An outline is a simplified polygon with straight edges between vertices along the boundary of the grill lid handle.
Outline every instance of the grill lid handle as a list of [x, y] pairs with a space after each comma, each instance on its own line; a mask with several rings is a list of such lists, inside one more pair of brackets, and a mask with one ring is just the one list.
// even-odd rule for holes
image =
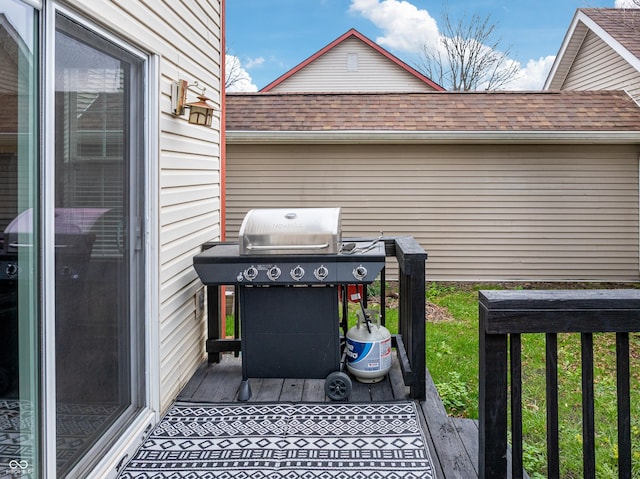
[[322, 243], [324, 244], [310, 245], [247, 245], [245, 249], [255, 251], [266, 250], [291, 250], [296, 249], [313, 250], [326, 249], [331, 245], [328, 243]]

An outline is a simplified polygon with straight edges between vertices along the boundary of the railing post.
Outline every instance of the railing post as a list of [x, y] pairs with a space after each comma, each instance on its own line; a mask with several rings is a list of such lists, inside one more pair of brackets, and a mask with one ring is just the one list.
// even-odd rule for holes
[[630, 351], [629, 340], [629, 333], [616, 333], [616, 360], [617, 382], [618, 432], [619, 474], [619, 479], [631, 479], [632, 465], [631, 430], [630, 405], [630, 372], [629, 355]]
[[558, 417], [559, 413], [558, 400], [558, 358], [557, 333], [550, 332], [545, 334], [545, 360], [546, 382], [546, 404], [547, 432], [546, 436], [547, 440], [547, 474], [550, 479], [556, 479], [560, 477], [559, 442], [559, 438]]
[[428, 255], [412, 237], [400, 237], [395, 239], [395, 253], [399, 267], [400, 296], [399, 315], [399, 328], [404, 341], [411, 366], [415, 376], [410, 387], [410, 396], [414, 399], [424, 399], [426, 395], [425, 325], [426, 319], [425, 293], [425, 262]]
[[488, 311], [481, 302], [479, 310], [479, 339], [480, 343], [479, 390], [479, 479], [507, 478], [507, 334], [487, 334], [486, 326]]
[[[221, 307], [223, 299], [221, 296], [221, 287], [216, 285], [217, 286], [205, 286], [207, 302], [207, 341], [205, 344], [212, 340], [217, 340], [221, 338]], [[215, 363], [220, 362], [220, 352], [209, 352], [207, 347], [208, 363]], [[202, 245], [202, 252], [210, 248], [217, 243], [215, 242], [208, 242]]]
[[593, 341], [593, 333], [581, 333], [581, 340], [582, 386], [582, 412], [583, 434], [583, 479], [595, 479], [596, 475], [595, 454], [595, 422], [594, 399], [594, 364]]
[[[207, 340], [217, 340], [221, 338], [221, 286], [207, 286]], [[220, 352], [208, 352], [208, 363], [216, 363], [220, 362]]]
[[523, 462], [522, 407], [522, 373], [521, 334], [513, 334], [509, 336], [509, 351], [511, 390], [511, 415], [512, 441], [511, 470], [513, 479], [523, 479]]

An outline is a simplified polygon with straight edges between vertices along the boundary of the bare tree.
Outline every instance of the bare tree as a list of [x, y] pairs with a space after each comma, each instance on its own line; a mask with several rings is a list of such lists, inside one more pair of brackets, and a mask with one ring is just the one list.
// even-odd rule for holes
[[483, 18], [474, 13], [469, 19], [463, 17], [456, 21], [445, 10], [442, 21], [442, 30], [438, 44], [424, 46], [422, 55], [415, 67], [448, 90], [456, 91], [483, 90], [494, 90], [502, 88], [515, 78], [519, 70], [519, 64], [509, 59], [509, 49], [500, 50], [500, 38], [495, 39], [495, 25], [491, 21], [490, 16]]
[[244, 77], [240, 62], [237, 56], [230, 54], [228, 49], [226, 49], [225, 54], [225, 89], [228, 90], [234, 85], [240, 81]]

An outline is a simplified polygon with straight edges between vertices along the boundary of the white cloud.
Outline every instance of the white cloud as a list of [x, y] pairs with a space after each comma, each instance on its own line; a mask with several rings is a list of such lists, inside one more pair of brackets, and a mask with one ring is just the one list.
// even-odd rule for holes
[[376, 38], [376, 42], [387, 48], [412, 53], [422, 52], [424, 45], [437, 45], [439, 34], [437, 24], [427, 10], [422, 10], [407, 1], [389, 0], [351, 0], [350, 11], [359, 14], [373, 23], [382, 30], [383, 36]]
[[520, 68], [519, 72], [514, 79], [505, 89], [512, 90], [541, 90], [546, 80], [555, 59], [555, 56], [549, 56], [545, 57], [541, 57], [537, 60], [529, 60], [524, 68]]
[[262, 57], [257, 57], [259, 58], [251, 59], [252, 58], [246, 60], [244, 68], [246, 69], [250, 69], [257, 66], [261, 66], [265, 63], [265, 59]]
[[640, 8], [640, 6], [638, 0], [615, 0], [615, 8]]
[[[440, 48], [439, 39], [440, 35], [437, 23], [427, 10], [419, 9], [409, 1], [403, 0], [351, 0], [350, 11], [360, 15], [370, 21], [383, 32], [382, 36], [376, 38], [376, 42], [383, 46], [392, 50], [418, 55], [422, 53], [425, 45], [431, 48]], [[520, 68], [516, 77], [509, 85], [502, 88], [512, 90], [540, 90], [543, 86], [554, 60], [553, 55], [536, 60], [530, 59], [523, 69], [516, 60], [509, 60], [509, 64], [516, 63]], [[616, 0], [616, 7], [620, 3], [633, 3], [635, 0]]]
[[227, 86], [226, 90], [230, 92], [256, 92], [258, 89], [256, 85], [252, 81], [251, 77], [247, 71], [242, 65], [238, 57], [231, 55], [226, 55], [225, 60], [226, 80]]

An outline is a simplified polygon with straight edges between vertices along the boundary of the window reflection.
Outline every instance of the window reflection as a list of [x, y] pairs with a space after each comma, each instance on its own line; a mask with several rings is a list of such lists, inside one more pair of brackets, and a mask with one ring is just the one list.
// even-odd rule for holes
[[[36, 12], [16, 0], [4, 0], [0, 6], [0, 111], [0, 439], [0, 477], [38, 477], [38, 427], [39, 407], [38, 336], [39, 326], [37, 310], [38, 272], [36, 266], [36, 256], [38, 248], [37, 222], [38, 186], [37, 169], [38, 165], [37, 90]], [[21, 228], [12, 229], [24, 212], [28, 215]]]
[[132, 331], [139, 317], [132, 315], [131, 275], [136, 273], [132, 234], [135, 230], [131, 213], [132, 175], [138, 157], [132, 156], [131, 136], [139, 126], [132, 119], [137, 111], [131, 107], [139, 88], [140, 61], [113, 44], [59, 14], [56, 21], [55, 104], [55, 216], [56, 256], [55, 261], [57, 448], [58, 471], [61, 475], [74, 469], [87, 453], [103, 447], [119, 437], [117, 426], [135, 407], [133, 371], [137, 364], [132, 352], [135, 335]]

